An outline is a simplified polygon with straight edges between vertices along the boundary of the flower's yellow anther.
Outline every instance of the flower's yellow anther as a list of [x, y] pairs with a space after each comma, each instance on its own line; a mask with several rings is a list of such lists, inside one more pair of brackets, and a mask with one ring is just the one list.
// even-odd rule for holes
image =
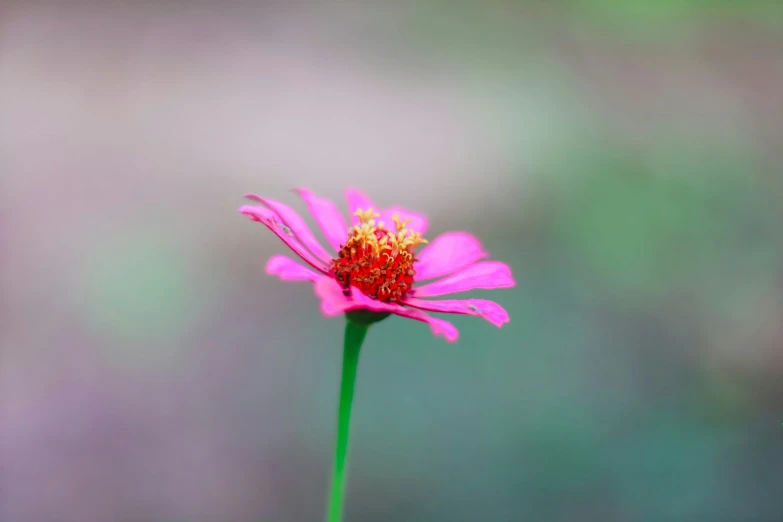
[[362, 224], [366, 224], [375, 218], [380, 216], [380, 214], [374, 212], [373, 208], [370, 208], [366, 210], [358, 209], [353, 215], [357, 216]]
[[402, 230], [406, 229], [407, 224], [411, 222], [412, 221], [411, 219], [407, 219], [403, 221], [401, 219], [399, 215], [400, 214], [394, 214], [392, 218], [395, 224], [395, 231], [398, 232], [402, 231]]
[[417, 246], [421, 244], [428, 244], [428, 240], [423, 238], [420, 233], [413, 232], [407, 239], [408, 243], [415, 248]]

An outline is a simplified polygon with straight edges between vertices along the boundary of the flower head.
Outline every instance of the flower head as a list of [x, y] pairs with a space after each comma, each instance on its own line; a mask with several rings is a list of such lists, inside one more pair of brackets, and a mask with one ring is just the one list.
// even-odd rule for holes
[[[477, 289], [505, 288], [515, 286], [510, 269], [505, 263], [481, 260], [488, 256], [477, 239], [466, 232], [449, 232], [436, 237], [431, 244], [423, 237], [427, 228], [427, 217], [399, 208], [380, 210], [363, 194], [349, 189], [346, 194], [352, 219], [350, 229], [333, 202], [318, 197], [308, 190], [299, 188], [299, 193], [323, 232], [331, 248], [332, 254], [320, 244], [299, 214], [283, 203], [251, 194], [245, 197], [262, 204], [241, 206], [240, 211], [252, 220], [265, 224], [295, 253], [316, 271], [310, 269], [286, 256], [274, 256], [267, 262], [266, 271], [288, 281], [311, 281], [320, 300], [323, 313], [330, 316], [363, 310], [380, 314], [394, 314], [427, 323], [435, 335], [443, 335], [449, 342], [457, 339], [458, 331], [451, 323], [428, 315], [424, 311], [480, 316], [499, 327], [509, 320], [507, 312], [497, 303], [481, 299], [431, 300], [422, 298], [440, 296]], [[427, 244], [421, 251], [417, 252], [417, 247]], [[414, 283], [436, 279], [426, 284]]]
[[416, 273], [413, 266], [415, 261], [414, 251], [417, 246], [427, 241], [407, 227], [410, 219], [402, 221], [398, 214], [393, 214], [394, 230], [387, 230], [384, 221], [375, 222], [381, 215], [370, 209], [365, 210], [359, 209], [354, 214], [359, 218], [360, 224], [356, 225], [350, 230], [346, 243], [341, 247], [336, 258], [331, 262], [331, 271], [342, 286], [346, 296], [351, 296], [351, 287], [354, 286], [367, 296], [386, 302], [396, 302], [404, 300], [413, 283], [413, 277]]

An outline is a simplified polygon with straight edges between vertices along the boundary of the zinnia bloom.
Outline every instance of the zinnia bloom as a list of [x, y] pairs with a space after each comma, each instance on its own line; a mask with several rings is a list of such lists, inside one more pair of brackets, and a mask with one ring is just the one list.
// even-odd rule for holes
[[[515, 285], [509, 266], [499, 261], [481, 261], [489, 256], [476, 238], [466, 232], [449, 232], [436, 237], [430, 244], [424, 237], [428, 224], [426, 216], [396, 207], [379, 210], [366, 196], [354, 190], [348, 190], [346, 194], [352, 222], [350, 228], [334, 203], [319, 197], [305, 189], [297, 189], [322, 231], [331, 249], [324, 248], [298, 213], [284, 203], [252, 194], [245, 197], [262, 205], [243, 205], [239, 211], [254, 221], [262, 222], [283, 241], [297, 256], [310, 265], [311, 269], [286, 256], [276, 255], [267, 262], [266, 271], [288, 281], [308, 281], [313, 283], [316, 295], [321, 299], [321, 311], [329, 317], [363, 309], [383, 316], [394, 314], [429, 324], [433, 333], [453, 342], [458, 338], [458, 330], [450, 322], [430, 316], [425, 311], [478, 316], [499, 327], [509, 320], [507, 312], [497, 303], [482, 299], [460, 299], [434, 300], [426, 299], [478, 289], [508, 288]], [[427, 244], [419, 253], [417, 247]]]

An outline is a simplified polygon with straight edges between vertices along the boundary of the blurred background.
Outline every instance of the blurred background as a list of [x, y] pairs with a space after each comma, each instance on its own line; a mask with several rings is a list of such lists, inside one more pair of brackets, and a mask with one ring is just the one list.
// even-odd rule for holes
[[309, 285], [281, 282], [262, 273], [266, 258], [287, 250], [266, 228], [236, 213], [245, 192], [258, 192], [304, 209], [289, 188], [302, 185], [341, 202], [345, 186], [361, 188], [382, 205], [400, 204], [430, 215], [430, 239], [447, 230], [468, 230], [516, 271], [516, 289], [472, 294], [502, 303], [513, 318], [501, 331], [474, 317], [456, 317], [462, 338], [451, 346], [418, 323], [393, 318], [371, 328], [358, 372], [346, 521], [362, 521], [781, 521], [783, 511], [783, 6], [772, 1], [572, 0], [521, 3], [486, 1], [309, 4], [209, 2], [6, 2], [0, 8], [0, 514], [1, 522], [96, 521], [322, 521], [331, 464], [344, 322], [323, 317]]

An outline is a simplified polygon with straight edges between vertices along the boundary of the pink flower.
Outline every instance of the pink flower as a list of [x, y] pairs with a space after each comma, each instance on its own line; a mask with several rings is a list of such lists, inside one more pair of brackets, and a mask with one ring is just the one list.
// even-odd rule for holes
[[[298, 213], [283, 203], [251, 194], [245, 197], [262, 204], [242, 206], [239, 211], [251, 219], [263, 223], [313, 269], [308, 268], [286, 256], [276, 255], [267, 262], [266, 271], [288, 281], [308, 281], [313, 283], [316, 295], [321, 298], [321, 311], [329, 317], [357, 310], [402, 316], [429, 324], [434, 335], [442, 335], [451, 343], [458, 338], [458, 331], [451, 323], [428, 315], [424, 311], [480, 316], [498, 327], [509, 321], [508, 313], [497, 303], [481, 299], [460, 299], [436, 300], [422, 299], [479, 289], [509, 288], [515, 285], [509, 266], [498, 261], [480, 261], [488, 256], [477, 239], [466, 232], [448, 232], [437, 237], [416, 255], [415, 248], [428, 242], [422, 237], [429, 225], [425, 216], [397, 207], [376, 211], [376, 207], [365, 195], [350, 189], [346, 194], [352, 219], [350, 229], [333, 202], [318, 197], [307, 189], [298, 189], [298, 193], [305, 202], [328, 242], [330, 250], [324, 248]], [[419, 282], [436, 279], [423, 285]]]

